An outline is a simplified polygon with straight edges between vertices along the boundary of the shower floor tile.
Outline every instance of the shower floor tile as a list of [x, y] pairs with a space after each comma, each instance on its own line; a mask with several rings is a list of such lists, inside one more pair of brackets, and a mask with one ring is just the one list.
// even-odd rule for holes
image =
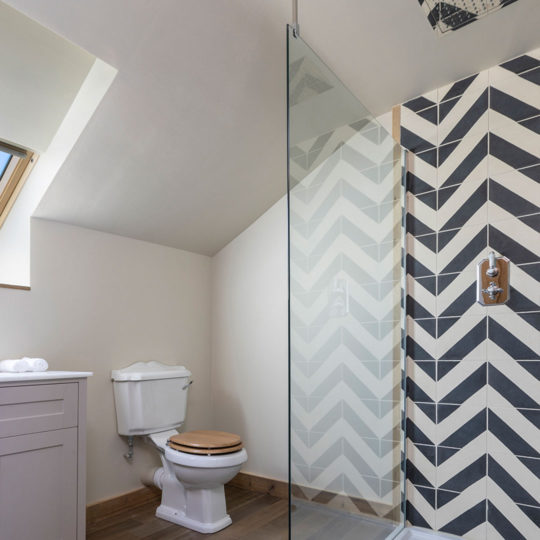
[[357, 540], [361, 539], [372, 540], [384, 540], [397, 529], [397, 525], [384, 521], [379, 522], [374, 518], [369, 518], [329, 509], [317, 504], [295, 500], [293, 504], [291, 532], [291, 540]]

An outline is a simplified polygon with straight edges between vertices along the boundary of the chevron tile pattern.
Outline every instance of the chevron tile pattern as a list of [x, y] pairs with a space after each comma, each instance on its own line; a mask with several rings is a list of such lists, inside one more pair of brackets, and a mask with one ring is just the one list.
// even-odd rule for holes
[[[469, 540], [519, 539], [532, 540], [540, 537], [540, 115], [540, 49], [427, 94], [401, 105], [401, 143], [412, 151], [407, 179], [407, 301], [407, 522], [454, 534]], [[476, 263], [492, 250], [511, 259], [511, 300], [504, 306], [483, 307], [475, 302]]]
[[402, 497], [401, 467], [402, 371], [401, 325], [402, 271], [401, 267], [403, 188], [401, 181], [401, 157], [394, 155], [395, 143], [382, 127], [371, 120], [341, 127], [329, 133], [294, 146], [291, 155], [290, 223], [291, 357], [291, 475], [295, 496], [353, 512], [369, 513], [398, 520]]
[[473, 22], [479, 18], [508, 5], [517, 0], [417, 0], [423, 8], [432, 27], [442, 33], [453, 31]]

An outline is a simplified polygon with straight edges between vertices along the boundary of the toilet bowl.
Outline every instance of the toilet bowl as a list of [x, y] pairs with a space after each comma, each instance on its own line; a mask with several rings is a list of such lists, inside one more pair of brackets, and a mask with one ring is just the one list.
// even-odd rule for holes
[[180, 433], [175, 429], [182, 425], [185, 419], [186, 405], [191, 373], [182, 366], [169, 366], [155, 362], [140, 362], [123, 369], [113, 371], [112, 375], [117, 417], [117, 427], [119, 435], [136, 436], [145, 436], [159, 452], [162, 465], [152, 475], [152, 483], [162, 490], [161, 504], [156, 511], [156, 516], [202, 533], [214, 533], [230, 525], [232, 521], [226, 510], [224, 485], [236, 475], [247, 460], [247, 454], [238, 435], [217, 431], [195, 431]]
[[[234, 477], [247, 460], [246, 450], [242, 448], [233, 452], [214, 454], [191, 453], [174, 449], [170, 444], [170, 439], [180, 434], [176, 430], [150, 435], [149, 438], [160, 451], [163, 466], [155, 471], [152, 483], [162, 490], [162, 501], [156, 512], [156, 516], [202, 533], [211, 533], [216, 532], [230, 525], [232, 521], [226, 510], [224, 485]], [[189, 432], [181, 435], [191, 435], [199, 432]], [[212, 432], [203, 432], [211, 436]], [[193, 450], [200, 451], [197, 446]]]

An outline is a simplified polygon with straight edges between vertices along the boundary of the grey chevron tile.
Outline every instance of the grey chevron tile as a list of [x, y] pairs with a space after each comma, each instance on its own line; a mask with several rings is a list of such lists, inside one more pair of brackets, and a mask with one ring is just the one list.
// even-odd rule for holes
[[487, 224], [487, 217], [488, 183], [487, 179], [481, 177], [477, 178], [470, 177], [461, 184], [447, 188], [438, 190], [437, 221], [437, 227], [438, 231], [460, 228], [480, 224]]
[[381, 471], [374, 467], [372, 463], [368, 463], [345, 438], [342, 442], [343, 449], [342, 450], [342, 454], [347, 457], [357, 473], [363, 476], [369, 476], [379, 480]]
[[440, 442], [440, 446], [456, 448], [460, 449], [465, 447], [478, 439], [484, 442], [487, 427], [487, 408], [479, 409], [464, 405], [459, 405], [437, 404], [437, 429], [442, 433]]
[[515, 171], [498, 177], [489, 181], [489, 201], [488, 212], [491, 222], [533, 214], [540, 212], [540, 165], [536, 165], [526, 172], [530, 174], [535, 174], [538, 178], [537, 183], [521, 171]]
[[[428, 151], [436, 148], [436, 129], [430, 129], [429, 132], [424, 133], [428, 138], [429, 140], [424, 139], [423, 137], [415, 133], [408, 128], [402, 125], [401, 130], [401, 143], [403, 147], [414, 152], [415, 154], [419, 155]], [[427, 155], [425, 159], [429, 159]]]
[[407, 364], [406, 394], [408, 399], [417, 404], [424, 403], [434, 403], [436, 398], [436, 383], [435, 379], [436, 367], [436, 363], [431, 361], [420, 361], [416, 362], [409, 359]]
[[[534, 85], [526, 84], [526, 88], [522, 89], [517, 85], [514, 84], [512, 89], [505, 87], [503, 79], [497, 86], [491, 86], [490, 91], [490, 109], [504, 115], [517, 122], [540, 115], [540, 100], [537, 96], [539, 92], [534, 92]], [[523, 92], [518, 94], [518, 89]]]
[[[477, 170], [485, 170], [488, 154], [488, 135], [481, 132], [474, 131], [468, 134], [461, 140], [438, 147], [438, 161], [437, 184], [439, 188], [446, 187], [461, 183], [472, 174], [475, 174]], [[487, 174], [483, 176], [486, 178]]]
[[470, 88], [473, 83], [478, 86], [483, 88], [487, 83], [487, 72], [483, 72], [465, 78], [461, 80], [439, 88], [437, 92], [437, 98], [439, 102], [443, 102], [461, 96]]
[[540, 282], [540, 263], [532, 263], [530, 264], [525, 264], [517, 265], [518, 269], [523, 272], [538, 282]]
[[[501, 538], [513, 538], [521, 540], [525, 540], [528, 538], [522, 534], [515, 525], [521, 526], [525, 515], [521, 512], [515, 512], [520, 507], [517, 505], [513, 508], [509, 508], [509, 504], [502, 504], [500, 511], [496, 504], [489, 500], [488, 503], [488, 519], [491, 530]], [[513, 512], [510, 514], [510, 509]]]
[[536, 85], [540, 85], [540, 68], [536, 68], [522, 73], [520, 74], [520, 78], [522, 78]]
[[456, 473], [453, 477], [440, 486], [440, 490], [449, 490], [459, 493], [464, 491], [471, 486], [475, 484], [475, 489], [479, 489], [481, 485], [483, 490], [487, 489], [485, 485], [487, 471], [487, 455], [483, 454], [471, 463], [466, 455], [460, 464], [456, 459], [460, 454], [459, 450], [442, 447], [438, 447], [437, 452], [438, 460], [453, 459]]
[[352, 408], [348, 403], [344, 402], [342, 416], [347, 422], [350, 426], [353, 431], [364, 438], [375, 440], [379, 440], [377, 434], [367, 422], [356, 412]]
[[524, 360], [540, 360], [540, 337], [536, 328], [517, 314], [510, 314], [507, 312], [504, 314], [492, 314], [488, 319], [488, 333], [489, 337], [488, 346], [488, 354], [490, 359], [497, 360], [511, 359]]
[[370, 158], [348, 144], [345, 144], [341, 149], [341, 158], [347, 163], [359, 171], [373, 168], [378, 164], [370, 159]]
[[437, 236], [434, 234], [422, 235], [417, 237], [407, 234], [406, 242], [407, 256], [407, 264], [406, 266], [407, 272], [416, 277], [431, 275], [436, 274], [437, 248]]
[[495, 305], [493, 310], [489, 310], [491, 314], [495, 315], [499, 313], [505, 313], [509, 310], [518, 313], [540, 312], [540, 292], [537, 281], [533, 279], [525, 279], [526, 274], [521, 272], [519, 267], [515, 267], [512, 278], [514, 285], [510, 285], [510, 298], [504, 306]]
[[490, 454], [495, 454], [503, 450], [511, 453], [516, 456], [540, 459], [540, 453], [538, 449], [539, 429], [517, 410], [510, 407], [498, 408], [491, 407], [488, 412], [488, 423], [489, 433], [487, 449]]
[[438, 149], [435, 147], [428, 150], [419, 152], [415, 152], [414, 155], [413, 161], [417, 161], [418, 163], [422, 163], [424, 169], [437, 169], [438, 153]]
[[409, 316], [407, 316], [407, 327], [406, 352], [409, 357], [414, 360], [434, 360], [436, 357], [436, 348], [437, 344], [436, 335], [436, 319], [426, 319], [414, 320]]
[[439, 360], [437, 363], [437, 402], [443, 404], [460, 405], [472, 398], [481, 402], [487, 400], [487, 392], [488, 370], [486, 361], [443, 361]]
[[424, 235], [436, 232], [436, 223], [437, 195], [435, 191], [415, 195], [407, 193], [407, 204], [406, 231], [414, 236]]
[[479, 88], [476, 92], [470, 91], [466, 92], [462, 97], [439, 104], [439, 114], [441, 118], [438, 133], [438, 145], [441, 146], [464, 138], [469, 134], [475, 132], [485, 134], [488, 130], [488, 89], [486, 84], [485, 88]]
[[410, 274], [407, 278], [407, 291], [408, 295], [406, 301], [406, 310], [408, 315], [415, 319], [420, 319], [433, 318], [436, 313], [436, 280], [435, 276], [414, 279]]
[[540, 67], [540, 61], [534, 51], [530, 54], [522, 55], [506, 62], [500, 64], [500, 68], [504, 69], [512, 73], [519, 74], [530, 70], [536, 68]]
[[427, 152], [416, 154], [409, 154], [408, 159], [408, 165], [407, 188], [409, 192], [417, 194], [433, 190], [437, 188], [437, 149]]
[[413, 408], [411, 407], [410, 412], [407, 417], [406, 426], [406, 430], [407, 436], [413, 444], [434, 446], [434, 442], [430, 437], [431, 433], [433, 430], [432, 424], [435, 424], [436, 405], [432, 404], [418, 404]]
[[409, 439], [406, 442], [407, 457], [412, 464], [418, 463], [417, 471], [418, 471], [423, 479], [421, 482], [409, 475], [408, 478], [414, 485], [423, 485], [427, 487], [434, 487], [437, 485], [436, 474], [436, 466], [437, 462], [436, 455], [436, 446], [413, 444]]
[[513, 264], [538, 263], [540, 259], [539, 255], [540, 251], [540, 234], [519, 219], [512, 219], [499, 222], [489, 226], [489, 246], [510, 259]]
[[[479, 304], [476, 300], [476, 283], [477, 279], [475, 270], [469, 270], [458, 273], [440, 274], [437, 277], [436, 317], [450, 317], [486, 315], [486, 307]], [[443, 326], [449, 328], [451, 324]]]
[[[488, 380], [489, 384], [488, 397], [488, 405], [494, 408], [504, 405], [512, 406], [518, 408], [540, 409], [540, 381], [526, 369], [520, 364], [514, 361], [498, 361], [494, 360], [489, 363]], [[527, 361], [530, 370], [533, 366], [540, 366], [540, 361]]]
[[437, 258], [437, 273], [442, 274], [460, 272], [475, 268], [476, 264], [486, 250], [488, 229], [485, 225], [480, 223], [470, 226], [452, 230], [442, 231], [437, 234], [438, 249]]
[[455, 324], [460, 320], [459, 317], [439, 317], [437, 320], [437, 337], [438, 339], [442, 338], [447, 331]]
[[[526, 505], [534, 506], [538, 503], [534, 493], [536, 490], [531, 493], [527, 490], [535, 484], [521, 484], [512, 473], [512, 464], [516, 468], [512, 461], [504, 459], [505, 455], [501, 455], [489, 456], [488, 463], [490, 482], [499, 486], [513, 502]], [[529, 479], [535, 479], [532, 474]]]
[[433, 91], [411, 100], [402, 105], [414, 112], [418, 112], [427, 109], [436, 105], [437, 95], [437, 91]]
[[[453, 492], [438, 490], [437, 495], [437, 526], [440, 531], [444, 533], [448, 533], [473, 540], [479, 539], [485, 537], [486, 514], [486, 498], [485, 488], [476, 490], [475, 494], [468, 492], [457, 494]], [[452, 519], [445, 516], [458, 514], [458, 516]], [[481, 497], [481, 493], [484, 498], [477, 500]], [[459, 508], [458, 512], [455, 508]]]
[[438, 319], [438, 325], [446, 321], [451, 321], [450, 329], [445, 329], [443, 334], [439, 329], [436, 347], [436, 357], [441, 360], [485, 360], [487, 353], [487, 319], [483, 316], [471, 316], [452, 319], [453, 318], [444, 318]]
[[417, 486], [408, 483], [407, 492], [406, 510], [407, 522], [408, 525], [422, 527], [430, 529], [436, 529], [436, 497], [434, 489]]
[[539, 136], [522, 124], [513, 122], [510, 120], [499, 119], [498, 121], [489, 135], [489, 173], [491, 176], [508, 172], [514, 169], [521, 169], [535, 165], [540, 163]]

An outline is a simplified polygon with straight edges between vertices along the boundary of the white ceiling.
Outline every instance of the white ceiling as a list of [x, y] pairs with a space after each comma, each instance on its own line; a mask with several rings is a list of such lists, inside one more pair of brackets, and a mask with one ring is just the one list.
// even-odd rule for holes
[[[38, 216], [206, 254], [214, 254], [250, 224], [286, 192], [286, 138], [285, 23], [290, 22], [291, 0], [6, 0], [15, 7], [119, 69], [118, 76], [38, 208]], [[540, 1], [521, 0], [473, 24], [442, 37], [432, 30], [417, 0], [300, 0], [301, 35], [374, 114], [382, 114], [395, 104], [540, 46]]]

